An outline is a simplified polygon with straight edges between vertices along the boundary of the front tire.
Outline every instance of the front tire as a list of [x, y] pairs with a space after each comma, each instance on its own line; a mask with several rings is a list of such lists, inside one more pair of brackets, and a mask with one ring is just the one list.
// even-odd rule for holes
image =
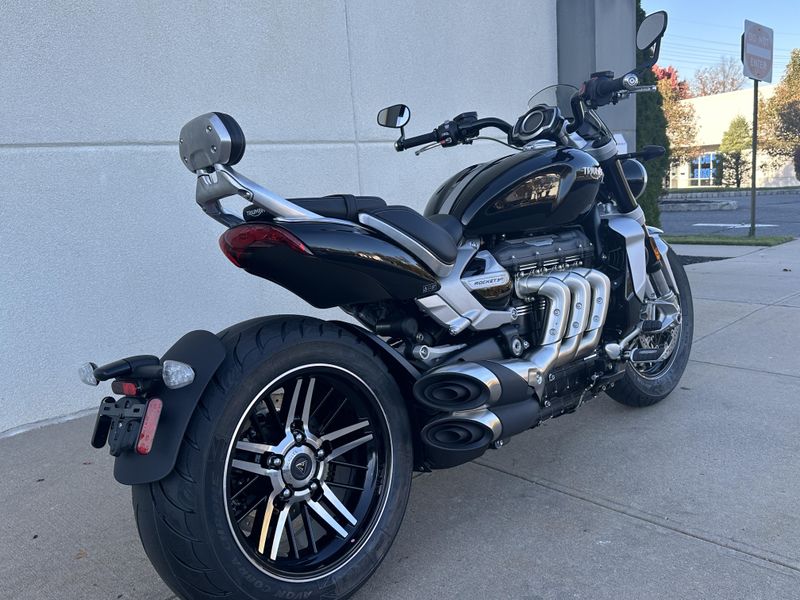
[[367, 580], [388, 551], [399, 528], [407, 503], [413, 460], [409, 420], [401, 394], [384, 364], [368, 347], [346, 331], [318, 320], [291, 317], [265, 320], [234, 329], [222, 337], [229, 354], [201, 398], [184, 437], [175, 470], [161, 482], [133, 487], [133, 502], [142, 544], [157, 571], [176, 594], [187, 600], [205, 600], [222, 597], [246, 600], [279, 598], [347, 598]]
[[615, 386], [608, 390], [608, 394], [616, 401], [631, 407], [643, 407], [655, 404], [668, 396], [678, 384], [688, 363], [693, 337], [693, 304], [689, 281], [683, 266], [676, 254], [671, 248], [668, 252], [669, 261], [675, 281], [679, 298], [681, 318], [677, 331], [678, 338], [675, 347], [667, 359], [660, 365], [654, 365], [649, 369], [638, 368], [631, 363], [627, 363], [624, 377], [616, 382]]

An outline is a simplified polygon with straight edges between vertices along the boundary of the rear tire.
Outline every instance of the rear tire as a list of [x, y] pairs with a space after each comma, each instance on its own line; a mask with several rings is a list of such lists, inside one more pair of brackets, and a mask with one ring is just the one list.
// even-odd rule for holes
[[[369, 578], [387, 553], [400, 526], [407, 503], [413, 460], [409, 420], [403, 399], [384, 363], [359, 339], [337, 326], [314, 319], [283, 317], [253, 321], [233, 328], [221, 337], [229, 353], [202, 396], [183, 439], [175, 470], [159, 482], [133, 487], [133, 505], [140, 537], [153, 566], [171, 589], [185, 600], [208, 600], [221, 597], [245, 600], [281, 598], [335, 599], [348, 598]], [[343, 487], [332, 497], [328, 495], [336, 484]], [[294, 537], [306, 530], [305, 544]], [[283, 468], [275, 467], [277, 458], [285, 459]], [[330, 430], [319, 431], [324, 419]], [[253, 499], [255, 506], [239, 506]]]
[[631, 407], [643, 407], [655, 404], [669, 395], [679, 382], [688, 363], [693, 337], [693, 304], [689, 281], [683, 266], [676, 254], [670, 249], [668, 255], [670, 264], [677, 287], [681, 312], [681, 321], [677, 346], [668, 359], [668, 365], [655, 376], [646, 376], [630, 363], [626, 365], [625, 376], [617, 382], [614, 387], [608, 390], [608, 394], [616, 401]]

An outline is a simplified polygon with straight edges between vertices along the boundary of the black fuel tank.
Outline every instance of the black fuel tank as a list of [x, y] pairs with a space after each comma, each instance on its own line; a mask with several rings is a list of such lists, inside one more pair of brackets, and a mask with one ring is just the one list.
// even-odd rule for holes
[[485, 163], [468, 167], [447, 180], [429, 200], [424, 214], [450, 213], [461, 220], [467, 237], [491, 234], [549, 230], [575, 222], [592, 208], [602, 179], [602, 170], [596, 160], [583, 151], [570, 148], [547, 148], [521, 152]]

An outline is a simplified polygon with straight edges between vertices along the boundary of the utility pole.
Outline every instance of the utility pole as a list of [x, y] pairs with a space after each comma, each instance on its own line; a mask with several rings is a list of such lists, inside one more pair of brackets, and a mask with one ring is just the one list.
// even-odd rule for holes
[[753, 109], [752, 136], [751, 185], [751, 197], [749, 237], [755, 237], [756, 231], [756, 182], [758, 127], [758, 81], [772, 82], [773, 44], [774, 34], [772, 29], [745, 19], [744, 26], [744, 32], [741, 38], [741, 55], [744, 75], [752, 79], [754, 92]]

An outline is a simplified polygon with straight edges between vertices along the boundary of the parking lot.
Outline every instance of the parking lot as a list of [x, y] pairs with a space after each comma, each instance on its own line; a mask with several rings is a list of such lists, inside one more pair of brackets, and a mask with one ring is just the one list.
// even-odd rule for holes
[[[667, 233], [677, 235], [693, 235], [716, 234], [735, 236], [747, 236], [750, 223], [750, 197], [749, 192], [734, 196], [738, 206], [736, 210], [697, 211], [673, 212], [662, 212], [661, 217], [662, 226]], [[791, 235], [800, 238], [800, 190], [798, 193], [785, 195], [758, 195], [757, 200], [756, 224], [757, 222], [757, 236]]]

